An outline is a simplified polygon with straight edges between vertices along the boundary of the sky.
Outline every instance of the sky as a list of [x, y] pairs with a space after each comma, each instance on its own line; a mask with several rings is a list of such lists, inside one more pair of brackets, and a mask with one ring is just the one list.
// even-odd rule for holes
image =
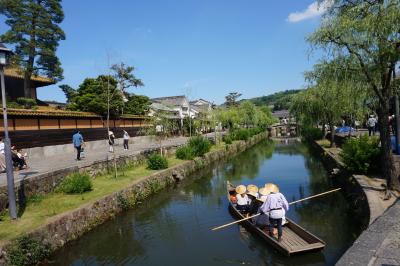
[[[310, 70], [319, 57], [317, 52], [312, 52], [305, 38], [315, 30], [327, 5], [318, 6], [313, 0], [253, 0], [249, 1], [237, 0], [118, 0], [110, 1], [88, 0], [64, 0], [62, 4], [66, 16], [60, 27], [65, 31], [66, 41], [61, 41], [57, 52], [64, 70], [64, 80], [55, 85], [38, 88], [38, 98], [42, 100], [52, 100], [65, 102], [65, 96], [58, 86], [65, 83], [77, 89], [85, 78], [109, 73], [109, 65], [121, 62], [135, 67], [135, 75], [143, 81], [145, 86], [128, 90], [134, 93], [155, 97], [185, 95], [192, 99], [203, 98], [218, 104], [223, 103], [227, 94], [235, 91], [243, 94], [242, 99], [266, 95], [279, 91], [304, 87], [303, 71]], [[1, 17], [0, 34], [8, 29]]]

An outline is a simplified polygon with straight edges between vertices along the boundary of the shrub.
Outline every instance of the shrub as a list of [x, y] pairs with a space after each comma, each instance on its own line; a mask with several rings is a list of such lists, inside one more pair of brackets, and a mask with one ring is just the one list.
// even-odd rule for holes
[[223, 137], [223, 141], [227, 144], [232, 144], [232, 138], [230, 134], [228, 134]]
[[211, 144], [209, 140], [201, 136], [195, 136], [197, 137], [192, 137], [189, 141], [188, 146], [191, 150], [192, 149], [194, 157], [195, 156], [201, 156], [208, 152], [209, 152], [210, 148], [211, 148]]
[[37, 105], [36, 100], [31, 98], [28, 98], [21, 97], [17, 98], [16, 102], [20, 105], [24, 107], [26, 109], [30, 109], [35, 106]]
[[192, 148], [186, 145], [185, 146], [179, 147], [176, 151], [175, 156], [176, 154], [176, 158], [183, 160], [190, 160], [194, 158], [194, 153]]
[[232, 134], [233, 134], [235, 140], [248, 140], [248, 139], [250, 136], [249, 130], [247, 129], [242, 128], [240, 129], [235, 130]]
[[305, 127], [302, 127], [301, 130], [301, 134], [303, 138], [307, 141], [319, 140], [323, 138], [323, 133], [321, 129], [309, 126]]
[[149, 169], [153, 170], [157, 170], [164, 169], [168, 168], [168, 163], [167, 159], [159, 154], [153, 154], [149, 156], [147, 163]]
[[366, 135], [359, 138], [351, 138], [346, 141], [342, 148], [340, 155], [347, 169], [355, 173], [361, 173], [365, 174], [378, 169], [379, 156], [380, 152], [379, 145], [379, 138], [370, 138]]
[[27, 236], [22, 236], [15, 241], [10, 247], [7, 251], [7, 258], [10, 265], [35, 265], [37, 264], [50, 255], [50, 247], [48, 244], [44, 244], [31, 238]]
[[58, 190], [59, 191], [69, 194], [81, 194], [87, 191], [93, 190], [92, 189], [92, 182], [90, 176], [87, 172], [82, 173], [78, 172], [76, 172], [66, 177], [66, 178], [61, 184]]

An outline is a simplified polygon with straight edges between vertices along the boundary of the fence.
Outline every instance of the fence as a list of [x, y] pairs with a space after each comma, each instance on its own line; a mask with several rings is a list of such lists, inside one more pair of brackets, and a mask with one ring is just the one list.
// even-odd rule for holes
[[[8, 124], [12, 144], [20, 148], [27, 148], [63, 144], [70, 143], [74, 132], [79, 129], [87, 141], [104, 139], [107, 138], [107, 121], [94, 114], [81, 112], [52, 111], [17, 110], [9, 109]], [[120, 119], [113, 119], [109, 120], [109, 126], [113, 131], [117, 138], [122, 136], [122, 130], [126, 130], [131, 136], [137, 136], [141, 134], [141, 129], [147, 125], [146, 117], [142, 116], [127, 116]], [[0, 131], [4, 131], [4, 120], [0, 118]]]

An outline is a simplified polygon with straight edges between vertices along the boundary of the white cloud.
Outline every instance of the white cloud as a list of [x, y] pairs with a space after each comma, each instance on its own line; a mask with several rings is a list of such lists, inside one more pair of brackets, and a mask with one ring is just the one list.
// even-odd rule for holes
[[290, 13], [287, 19], [287, 21], [294, 23], [309, 19], [320, 16], [321, 15], [325, 13], [329, 7], [333, 4], [333, 0], [326, 0], [320, 3], [316, 1], [309, 5], [306, 10], [299, 12], [298, 11]]

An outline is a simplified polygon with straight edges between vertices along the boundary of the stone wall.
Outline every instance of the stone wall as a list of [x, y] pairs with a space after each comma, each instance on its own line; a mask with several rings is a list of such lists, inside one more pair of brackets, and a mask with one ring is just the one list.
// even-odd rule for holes
[[[136, 204], [140, 200], [172, 183], [177, 182], [188, 177], [195, 172], [219, 160], [225, 159], [243, 151], [264, 139], [267, 137], [267, 133], [263, 133], [249, 139], [248, 141], [240, 141], [226, 146], [226, 149], [208, 153], [203, 156], [156, 173], [152, 175], [136, 181], [124, 189], [113, 193], [98, 200], [92, 203], [85, 205], [67, 213], [59, 215], [51, 222], [42, 226], [28, 235], [32, 238], [42, 243], [49, 244], [53, 251], [61, 247], [66, 243], [77, 238], [94, 227], [104, 222], [125, 209]], [[6, 251], [9, 243], [1, 247], [1, 259], [0, 264], [5, 263]], [[135, 159], [140, 161], [140, 158]], [[96, 169], [96, 166], [91, 167]]]
[[366, 228], [369, 223], [371, 215], [371, 211], [367, 195], [365, 191], [361, 185], [355, 175], [350, 174], [346, 169], [341, 161], [336, 159], [337, 155], [326, 149], [325, 149], [316, 142], [312, 142], [311, 144], [315, 151], [320, 154], [320, 158], [323, 163], [325, 167], [330, 173], [330, 177], [337, 186], [341, 187], [345, 194], [352, 209], [357, 211], [356, 213], [363, 218], [363, 227]]

